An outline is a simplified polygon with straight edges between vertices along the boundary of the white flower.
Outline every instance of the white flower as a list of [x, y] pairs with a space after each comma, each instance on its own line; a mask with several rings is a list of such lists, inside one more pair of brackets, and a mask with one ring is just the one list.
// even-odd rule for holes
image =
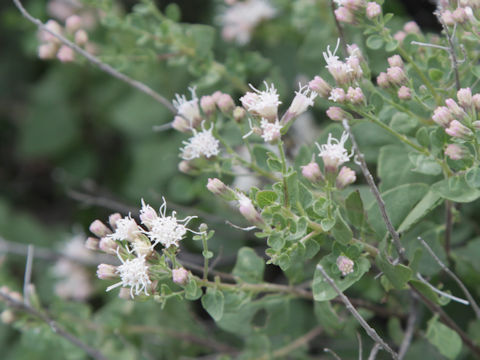
[[280, 103], [279, 96], [273, 84], [269, 86], [267, 82], [264, 82], [266, 89], [265, 91], [261, 91], [255, 88], [250, 84], [249, 85], [255, 92], [247, 92], [240, 100], [247, 111], [259, 116], [263, 117], [269, 120], [275, 120], [277, 117], [277, 110]]
[[123, 263], [116, 268], [116, 273], [119, 274], [121, 281], [113, 285], [109, 286], [106, 290], [107, 292], [120, 286], [123, 287], [130, 287], [130, 294], [133, 299], [134, 295], [139, 295], [143, 290], [146, 296], [149, 295], [147, 291], [148, 287], [152, 284], [148, 274], [148, 267], [146, 263], [145, 256], [141, 256], [131, 259], [124, 260], [117, 251], [118, 258]]
[[[165, 200], [163, 197], [163, 203], [159, 210], [160, 216], [157, 216], [148, 220], [150, 231], [143, 231], [149, 237], [152, 242], [152, 248], [156, 246], [158, 243], [162, 244], [166, 249], [173, 245], [177, 247], [179, 246], [179, 241], [182, 240], [188, 231], [196, 233], [186, 227], [189, 221], [197, 216], [189, 216], [181, 220], [177, 219], [175, 210], [168, 217], [166, 214], [166, 209], [167, 205]], [[144, 207], [149, 205], [144, 205]]]
[[116, 225], [115, 232], [107, 235], [106, 237], [110, 238], [114, 240], [132, 240], [140, 233], [140, 229], [134, 219], [133, 220], [130, 216], [117, 220]]
[[342, 84], [347, 83], [350, 77], [349, 74], [355, 70], [351, 67], [350, 63], [357, 55], [353, 54], [349, 57], [347, 62], [342, 62], [336, 54], [340, 44], [340, 39], [338, 39], [335, 49], [332, 54], [330, 50], [330, 46], [327, 46], [327, 51], [322, 53], [326, 62], [326, 67], [335, 80], [338, 84]]
[[295, 92], [296, 95], [291, 104], [288, 111], [296, 116], [301, 114], [306, 111], [308, 107], [314, 105], [314, 99], [319, 95], [315, 92], [312, 92], [308, 85], [308, 84], [302, 87], [299, 83], [299, 90]]
[[251, 34], [256, 26], [263, 20], [272, 18], [276, 15], [276, 11], [267, 0], [247, 0], [247, 1], [237, 2], [226, 10], [220, 17], [220, 21], [223, 26], [222, 35], [225, 40], [233, 40], [240, 44], [245, 44], [250, 40]]
[[194, 135], [187, 141], [182, 142], [186, 146], [180, 149], [182, 153], [181, 157], [185, 160], [192, 160], [199, 157], [204, 156], [207, 158], [218, 155], [219, 151], [219, 141], [214, 137], [212, 133], [213, 129], [213, 123], [208, 131], [204, 128], [204, 124], [202, 121], [202, 131], [198, 132], [194, 129], [192, 129]]
[[281, 137], [281, 130], [283, 126], [282, 126], [277, 118], [275, 122], [271, 122], [264, 118], [261, 119], [260, 125], [260, 129], [253, 126], [250, 117], [249, 120], [249, 125], [251, 130], [246, 134], [242, 138], [244, 139], [248, 137], [253, 133], [256, 133], [262, 137], [265, 142], [271, 142], [276, 140]]
[[328, 137], [327, 144], [318, 145], [320, 144], [316, 143], [319, 150], [319, 156], [323, 159], [326, 170], [336, 170], [342, 163], [348, 162], [353, 155], [353, 151], [349, 154], [344, 146], [348, 138], [348, 134], [344, 131], [339, 142], [339, 140], [332, 137], [331, 132]]
[[198, 103], [198, 99], [195, 92], [195, 88], [189, 88], [192, 95], [192, 100], [187, 100], [186, 96], [182, 95], [176, 94], [176, 98], [172, 101], [175, 108], [176, 108], [179, 115], [189, 121], [190, 127], [194, 127], [196, 122], [197, 122], [201, 119], [200, 110]]

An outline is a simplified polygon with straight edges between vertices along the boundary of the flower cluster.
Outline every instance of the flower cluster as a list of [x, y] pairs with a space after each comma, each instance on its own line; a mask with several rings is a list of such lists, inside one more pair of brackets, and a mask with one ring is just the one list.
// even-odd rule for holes
[[478, 31], [478, 21], [479, 17], [480, 3], [475, 0], [463, 0], [456, 2], [450, 6], [442, 6], [440, 14], [440, 19], [445, 25], [450, 26], [460, 25], [468, 31], [473, 29]]

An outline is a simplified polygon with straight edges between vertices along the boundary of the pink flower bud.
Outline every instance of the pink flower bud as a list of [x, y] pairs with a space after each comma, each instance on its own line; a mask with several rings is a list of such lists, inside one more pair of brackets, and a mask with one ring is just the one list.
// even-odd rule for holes
[[390, 82], [389, 82], [387, 74], [385, 72], [381, 72], [377, 77], [377, 82], [378, 86], [385, 89], [389, 87], [390, 86]]
[[412, 33], [419, 34], [421, 31], [418, 25], [415, 21], [408, 21], [404, 26], [403, 30], [408, 34], [408, 33]]
[[318, 164], [317, 163], [312, 161], [308, 164], [304, 166], [302, 166], [302, 175], [311, 182], [313, 183], [317, 183], [323, 181], [324, 179], [323, 175]]
[[449, 144], [446, 148], [444, 154], [453, 160], [459, 160], [464, 158], [467, 154], [466, 150], [462, 147], [456, 144]]
[[445, 131], [447, 134], [453, 137], [465, 139], [473, 135], [472, 131], [457, 120], [452, 120], [449, 126]]
[[76, 44], [80, 46], [84, 46], [88, 41], [88, 35], [86, 31], [82, 29], [79, 30], [75, 32], [74, 40]]
[[443, 106], [435, 108], [432, 118], [432, 120], [439, 125], [443, 127], [448, 127], [448, 126], [453, 119], [453, 118], [448, 108], [444, 106]]
[[346, 94], [343, 88], [333, 88], [328, 99], [334, 102], [340, 103], [344, 103], [346, 99]]
[[476, 110], [479, 111], [480, 111], [480, 94], [476, 94], [475, 95], [474, 94], [472, 98], [473, 106], [474, 104]]
[[329, 97], [331, 91], [331, 87], [324, 79], [319, 76], [315, 76], [314, 79], [309, 82], [309, 87], [311, 90], [316, 92], [320, 97], [324, 98], [328, 98], [328, 95]]
[[122, 218], [121, 214], [117, 213], [116, 213], [109, 215], [109, 225], [110, 225], [112, 229], [114, 229], [116, 228], [116, 224], [118, 220], [122, 219]]
[[452, 15], [453, 19], [456, 23], [464, 23], [467, 19], [467, 15], [464, 8], [460, 7], [457, 8], [457, 9], [453, 11]]
[[104, 237], [100, 239], [99, 245], [99, 249], [104, 252], [108, 254], [116, 255], [117, 254], [118, 244], [112, 239], [108, 237]]
[[459, 118], [461, 119], [465, 116], [465, 112], [464, 111], [453, 99], [450, 98], [445, 100], [445, 104], [446, 104], [449, 110], [453, 117]]
[[360, 104], [364, 103], [365, 98], [363, 93], [360, 87], [356, 87], [356, 88], [349, 87], [347, 93], [346, 98], [347, 96], [347, 100], [353, 104]]
[[54, 43], [50, 42], [47, 42], [49, 43], [41, 44], [38, 48], [38, 57], [43, 60], [54, 59], [56, 56], [58, 48], [58, 45]]
[[73, 50], [69, 47], [65, 45], [62, 45], [58, 51], [57, 56], [57, 57], [60, 61], [65, 63], [69, 62], [73, 62], [75, 59], [75, 54]]
[[98, 265], [97, 270], [97, 277], [100, 279], [112, 279], [117, 277], [118, 275], [117, 274], [116, 267], [112, 265], [102, 263]]
[[178, 165], [178, 170], [183, 173], [185, 174], [189, 174], [194, 168], [191, 164], [191, 162], [186, 160], [182, 160]]
[[461, 88], [457, 93], [457, 98], [460, 105], [466, 110], [470, 109], [472, 105], [473, 100], [472, 93], [470, 88]]
[[381, 7], [378, 3], [374, 2], [369, 2], [367, 5], [366, 10], [366, 14], [367, 18], [372, 19], [378, 17], [381, 13]]
[[172, 272], [172, 278], [173, 282], [180, 285], [184, 285], [186, 284], [188, 280], [189, 272], [184, 268], [179, 268], [177, 269], [173, 269]]
[[344, 7], [340, 7], [335, 10], [335, 15], [336, 19], [340, 22], [351, 24], [354, 22], [354, 15], [348, 8]]
[[354, 270], [354, 263], [352, 260], [345, 256], [342, 255], [337, 258], [336, 263], [338, 268], [341, 272], [343, 276], [345, 276], [353, 272]]
[[91, 232], [100, 238], [105, 236], [111, 233], [111, 230], [101, 221], [97, 219], [92, 222], [89, 228], [90, 232]]
[[[50, 33], [46, 31], [41, 31], [39, 34], [40, 40], [47, 43], [50, 42], [54, 43], [59, 44], [62, 42]], [[47, 29], [56, 34], [57, 34], [61, 35], [63, 31], [62, 32], [62, 27], [54, 20], [48, 20], [46, 24], [45, 25], [46, 29]]]
[[356, 175], [354, 171], [349, 168], [345, 166], [343, 166], [339, 172], [336, 181], [336, 186], [338, 189], [342, 189], [356, 181]]
[[349, 113], [338, 107], [332, 106], [326, 112], [327, 115], [331, 120], [336, 121], [341, 121], [349, 118]]
[[70, 15], [65, 21], [65, 27], [67, 32], [71, 34], [75, 33], [78, 30], [83, 26], [83, 22], [81, 17], [77, 15]]
[[229, 94], [223, 94], [218, 98], [217, 102], [216, 100], [217, 105], [222, 112], [227, 113], [231, 112], [234, 108], [235, 104], [232, 98]]
[[394, 67], [389, 67], [387, 70], [387, 76], [389, 81], [394, 84], [400, 86], [407, 82], [407, 78], [405, 74], [405, 73], [401, 67], [396, 66]]
[[387, 59], [390, 66], [391, 67], [398, 67], [403, 68], [404, 66], [404, 64], [402, 58], [397, 54], [392, 56]]
[[10, 309], [5, 309], [0, 315], [0, 319], [2, 323], [7, 324], [7, 325], [13, 323], [16, 319], [15, 313]]
[[450, 10], [446, 10], [441, 13], [441, 18], [444, 23], [448, 26], [452, 26], [455, 25], [455, 20], [451, 11]]
[[217, 178], [209, 178], [208, 181], [207, 185], [207, 189], [214, 194], [223, 198], [224, 200], [229, 201], [235, 200], [237, 197], [234, 191]]
[[98, 251], [99, 249], [99, 241], [101, 241], [97, 238], [92, 237], [88, 237], [85, 243], [85, 247], [90, 250], [94, 251]]
[[186, 133], [190, 131], [191, 129], [191, 125], [189, 121], [187, 120], [182, 116], [176, 115], [178, 116], [175, 116], [173, 121], [172, 124], [172, 128], [180, 132]]
[[403, 31], [399, 31], [394, 34], [393, 38], [400, 43], [402, 43], [405, 38], [408, 35]]
[[351, 69], [352, 71], [349, 72], [350, 78], [355, 79], [360, 79], [363, 75], [363, 71], [360, 65], [360, 58], [356, 56], [351, 56], [347, 58], [346, 63]]
[[216, 107], [216, 102], [215, 102], [213, 97], [208, 95], [206, 96], [202, 96], [200, 103], [201, 108], [205, 115], [209, 116], [215, 111]]
[[399, 99], [404, 100], [410, 100], [411, 98], [411, 92], [410, 88], [409, 88], [405, 86], [401, 86], [398, 91], [397, 94], [399, 98]]
[[237, 105], [233, 111], [233, 116], [235, 121], [237, 122], [241, 122], [241, 120], [243, 120], [246, 114], [245, 108], [238, 106]]
[[247, 221], [260, 228], [266, 227], [265, 224], [261, 216], [255, 208], [251, 200], [246, 195], [242, 194], [238, 194], [238, 199], [239, 209], [240, 213], [244, 216]]

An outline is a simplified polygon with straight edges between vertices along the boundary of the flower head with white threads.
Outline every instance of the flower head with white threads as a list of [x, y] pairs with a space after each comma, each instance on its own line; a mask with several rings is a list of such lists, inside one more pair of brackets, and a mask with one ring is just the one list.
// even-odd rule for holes
[[288, 110], [293, 116], [297, 116], [305, 112], [309, 107], [314, 105], [314, 100], [318, 94], [310, 89], [308, 84], [303, 86], [299, 82], [299, 90], [294, 92], [296, 95], [293, 100]]
[[[335, 80], [339, 85], [347, 83], [350, 79], [350, 73], [354, 71], [354, 70], [348, 62], [347, 63], [340, 60], [336, 53], [338, 50], [340, 43], [340, 39], [338, 39], [335, 49], [332, 54], [329, 46], [327, 46], [327, 51], [322, 53], [326, 62], [326, 67]], [[351, 55], [349, 59], [356, 56], [355, 55]]]
[[316, 143], [319, 150], [319, 156], [322, 157], [325, 166], [325, 170], [329, 172], [335, 172], [342, 163], [348, 162], [353, 155], [353, 151], [349, 154], [345, 148], [345, 144], [348, 138], [348, 134], [344, 131], [340, 140], [333, 138], [331, 132], [328, 137], [327, 144], [318, 145], [320, 144]]
[[246, 1], [238, 2], [229, 7], [220, 17], [220, 21], [223, 26], [222, 33], [223, 38], [228, 41], [234, 41], [242, 45], [248, 43], [254, 29], [261, 21], [273, 18], [276, 13], [276, 11], [267, 0], [248, 0]]
[[115, 226], [115, 232], [114, 232], [105, 236], [114, 240], [120, 240], [118, 241], [126, 240], [133, 241], [137, 236], [140, 232], [140, 229], [134, 219], [132, 219], [130, 215], [127, 217], [125, 217], [116, 221]]
[[213, 129], [213, 123], [207, 131], [204, 126], [204, 122], [202, 122], [202, 131], [198, 132], [194, 129], [192, 129], [194, 135], [187, 141], [182, 142], [186, 146], [180, 149], [182, 152], [181, 157], [185, 160], [191, 160], [204, 156], [208, 158], [215, 156], [219, 154], [219, 141], [214, 137], [212, 133]]
[[249, 117], [249, 125], [251, 130], [243, 136], [243, 140], [254, 133], [261, 136], [265, 142], [273, 142], [277, 140], [281, 137], [281, 130], [283, 126], [282, 126], [277, 118], [273, 123], [262, 117], [260, 124], [260, 128], [253, 126], [251, 119]]
[[120, 286], [123, 287], [130, 287], [130, 295], [132, 299], [134, 295], [139, 295], [143, 291], [148, 297], [148, 288], [152, 283], [148, 274], [148, 267], [144, 256], [139, 256], [132, 259], [123, 260], [117, 251], [118, 258], [123, 263], [116, 268], [116, 272], [120, 277], [121, 281], [113, 285], [109, 286], [106, 290], [107, 292]]
[[[166, 248], [172, 246], [179, 247], [179, 241], [183, 239], [187, 232], [188, 231], [198, 234], [185, 226], [193, 219], [197, 216], [189, 216], [181, 220], [176, 218], [176, 212], [173, 210], [170, 216], [166, 215], [167, 204], [163, 197], [163, 203], [159, 210], [160, 216], [150, 217], [145, 222], [141, 222], [151, 231], [143, 231], [149, 237], [152, 242], [152, 248], [160, 243]], [[144, 208], [150, 211], [150, 207], [144, 204]]]
[[192, 100], [187, 100], [186, 96], [182, 95], [176, 94], [176, 98], [172, 101], [174, 106], [177, 110], [178, 114], [189, 122], [191, 128], [195, 127], [201, 119], [200, 109], [198, 103], [198, 99], [195, 92], [195, 88], [189, 87], [192, 96]]
[[272, 121], [277, 118], [277, 112], [279, 104], [281, 104], [281, 101], [279, 101], [279, 96], [276, 89], [272, 83], [270, 87], [266, 81], [264, 82], [266, 89], [265, 91], [261, 91], [257, 89], [250, 84], [249, 85], [255, 92], [247, 92], [240, 100], [245, 109], [251, 113], [255, 115], [260, 116], [267, 119]]

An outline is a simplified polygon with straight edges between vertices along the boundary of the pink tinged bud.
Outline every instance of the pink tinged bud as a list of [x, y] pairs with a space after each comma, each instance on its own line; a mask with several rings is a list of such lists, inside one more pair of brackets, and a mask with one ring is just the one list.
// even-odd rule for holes
[[349, 116], [349, 114], [347, 112], [342, 109], [338, 107], [332, 106], [326, 112], [327, 116], [332, 120], [335, 121], [341, 121], [348, 118]]
[[84, 46], [88, 41], [88, 35], [86, 31], [82, 29], [79, 30], [75, 32], [74, 40], [76, 44], [80, 46]]
[[70, 15], [65, 21], [65, 27], [68, 33], [69, 32], [71, 34], [75, 33], [78, 30], [83, 26], [82, 18], [80, 16], [76, 15]]
[[158, 217], [156, 210], [154, 209], [150, 206], [145, 204], [142, 199], [142, 209], [140, 213], [139, 217], [141, 221], [146, 227], [150, 229], [153, 223]]
[[261, 228], [265, 226], [265, 224], [263, 220], [260, 215], [255, 208], [251, 200], [246, 196], [242, 194], [239, 194], [239, 210], [241, 214], [245, 217], [245, 219], [254, 225]]
[[358, 87], [356, 88], [349, 87], [348, 91], [347, 92], [347, 100], [351, 102], [353, 104], [360, 104], [364, 103], [365, 98], [361, 88]]
[[407, 82], [407, 78], [402, 68], [397, 66], [393, 67], [389, 67], [387, 70], [387, 75], [389, 82], [399, 86], [405, 84], [403, 83]]
[[112, 239], [108, 237], [104, 237], [100, 239], [99, 245], [99, 249], [104, 252], [108, 254], [116, 255], [117, 254], [118, 244]]
[[89, 228], [90, 232], [91, 232], [98, 237], [101, 238], [111, 233], [111, 230], [101, 221], [97, 219], [98, 220], [93, 221], [90, 226]]
[[456, 144], [449, 144], [446, 148], [444, 154], [453, 160], [460, 160], [464, 158], [467, 154], [466, 150], [460, 146]]
[[178, 165], [178, 170], [183, 173], [186, 174], [188, 174], [192, 172], [195, 168], [191, 166], [191, 165], [190, 161], [184, 160], [182, 160]]
[[356, 181], [356, 176], [355, 172], [351, 169], [345, 166], [343, 166], [339, 172], [336, 181], [336, 186], [338, 189], [342, 189]]
[[402, 43], [405, 38], [408, 35], [403, 31], [399, 31], [394, 34], [393, 38], [400, 43]]
[[98, 251], [99, 249], [99, 241], [101, 241], [97, 238], [92, 237], [88, 237], [85, 243], [85, 247], [90, 250], [94, 251]]
[[222, 94], [218, 99], [216, 103], [219, 108], [222, 112], [227, 113], [231, 112], [234, 108], [235, 104], [232, 98], [229, 94]]
[[203, 112], [208, 116], [212, 114], [215, 111], [216, 107], [216, 103], [213, 97], [208, 95], [206, 96], [202, 96], [201, 100], [200, 101], [200, 105]]
[[14, 313], [11, 309], [5, 309], [0, 315], [0, 319], [2, 323], [7, 324], [7, 325], [12, 323], [15, 321], [16, 317]]
[[390, 67], [398, 67], [403, 68], [404, 66], [404, 64], [402, 58], [397, 54], [392, 56], [387, 59]]
[[109, 225], [114, 229], [116, 228], [116, 224], [118, 220], [122, 219], [122, 218], [121, 214], [117, 213], [116, 213], [109, 215]]
[[220, 180], [216, 178], [209, 178], [208, 181], [207, 185], [207, 189], [215, 195], [222, 197], [224, 200], [229, 201], [235, 200], [237, 197], [234, 191], [226, 185]]
[[223, 93], [221, 91], [217, 91], [215, 92], [211, 95], [215, 103], [217, 103], [219, 99], [222, 95]]
[[457, 120], [452, 120], [449, 126], [445, 131], [447, 134], [453, 137], [460, 138], [464, 139], [469, 137], [473, 134], [471, 130], [462, 124]]
[[309, 82], [309, 87], [311, 90], [316, 92], [320, 97], [324, 98], [328, 98], [328, 95], [329, 97], [331, 91], [331, 87], [324, 79], [319, 76], [315, 76], [314, 79]]
[[445, 10], [445, 11], [441, 13], [441, 18], [444, 23], [448, 26], [452, 26], [455, 25], [455, 20], [451, 11], [449, 10]]
[[310, 163], [304, 166], [302, 166], [302, 175], [312, 183], [316, 183], [320, 182], [324, 180], [324, 178], [319, 166], [316, 162], [310, 162]]
[[184, 268], [179, 268], [177, 269], [173, 269], [172, 272], [172, 281], [177, 284], [181, 285], [185, 285], [186, 284], [188, 280], [189, 272]]
[[342, 272], [342, 276], [346, 276], [354, 271], [354, 262], [350, 259], [347, 257], [342, 255], [337, 258], [336, 262], [338, 269]]
[[453, 119], [451, 114], [448, 108], [444, 106], [440, 107], [437, 107], [434, 111], [434, 113], [432, 117], [432, 120], [439, 125], [446, 128], [450, 123]]
[[366, 14], [367, 18], [372, 19], [378, 17], [381, 13], [381, 7], [378, 3], [374, 2], [369, 2], [367, 5], [366, 10]]
[[453, 10], [452, 16], [455, 22], [458, 23], [464, 23], [467, 19], [467, 15], [464, 8], [460, 7], [458, 7], [454, 12]]
[[473, 101], [472, 93], [470, 88], [461, 88], [457, 93], [457, 98], [460, 105], [466, 110], [470, 109], [472, 105]]
[[58, 47], [55, 43], [49, 42], [50, 43], [41, 44], [38, 48], [38, 56], [39, 58], [44, 60], [53, 59], [55, 58], [57, 53]]
[[480, 111], [480, 94], [476, 94], [475, 95], [474, 94], [472, 98], [473, 106], [474, 104], [476, 110], [479, 111]]
[[98, 278], [103, 280], [108, 279], [112, 279], [117, 277], [116, 267], [112, 265], [106, 264], [99, 264], [97, 268], [97, 272], [96, 273]]
[[445, 104], [446, 104], [449, 110], [453, 117], [460, 118], [460, 119], [464, 117], [465, 116], [465, 112], [464, 111], [453, 99], [450, 98], [445, 100]]
[[340, 7], [335, 10], [335, 15], [336, 19], [340, 22], [351, 24], [354, 22], [354, 15], [348, 8], [344, 7]]
[[411, 98], [411, 92], [410, 88], [409, 88], [405, 86], [401, 86], [398, 91], [397, 94], [399, 98], [399, 99], [404, 100], [410, 100]]
[[65, 63], [69, 62], [73, 62], [75, 59], [75, 54], [73, 50], [69, 47], [65, 45], [62, 45], [58, 51], [57, 56], [57, 57], [60, 61]]
[[[61, 35], [63, 31], [62, 32], [62, 27], [54, 20], [49, 20], [45, 25], [46, 29], [47, 29], [56, 34], [57, 34]], [[62, 42], [50, 33], [46, 31], [41, 31], [40, 34], [40, 40], [43, 42], [47, 42], [45, 43], [52, 42], [58, 44]]]
[[365, 1], [366, 0], [344, 0], [343, 3], [344, 6], [353, 12], [357, 11], [362, 8], [366, 6]]
[[180, 132], [186, 133], [190, 131], [192, 127], [191, 126], [190, 122], [187, 120], [182, 116], [176, 115], [172, 123], [172, 127], [176, 130]]
[[415, 21], [408, 21], [404, 26], [404, 28], [403, 28], [406, 33], [414, 33], [419, 34], [421, 31], [418, 25]]
[[389, 87], [390, 86], [390, 82], [389, 82], [387, 74], [385, 72], [381, 72], [378, 76], [377, 78], [377, 82], [378, 86], [385, 89]]
[[346, 99], [346, 95], [345, 91], [341, 88], [333, 88], [328, 99], [334, 102], [340, 103], [344, 103]]
[[237, 122], [241, 122], [244, 118], [246, 114], [245, 108], [238, 106], [237, 105], [233, 111], [233, 116], [235, 121]]
[[353, 70], [348, 74], [354, 79], [360, 79], [363, 75], [363, 71], [360, 65], [360, 59], [356, 56], [352, 56], [347, 59], [346, 64]]

